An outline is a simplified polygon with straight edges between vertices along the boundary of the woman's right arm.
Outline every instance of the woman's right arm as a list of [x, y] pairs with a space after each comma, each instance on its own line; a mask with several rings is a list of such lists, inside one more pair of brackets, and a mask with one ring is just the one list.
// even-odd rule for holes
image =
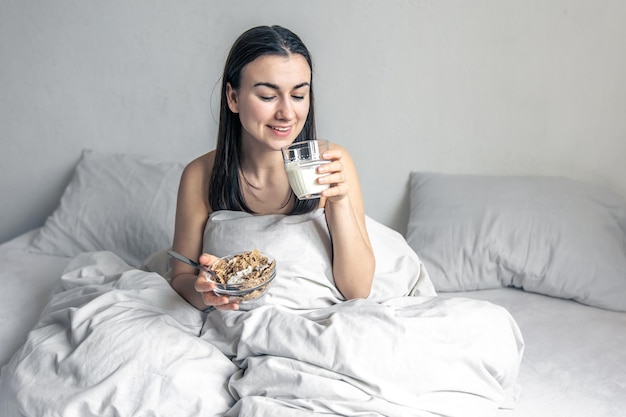
[[[203, 245], [204, 229], [211, 210], [208, 201], [208, 185], [213, 163], [213, 153], [209, 153], [189, 163], [183, 171], [178, 191], [173, 250], [192, 259], [197, 259], [201, 263], [207, 265], [216, 258], [208, 254], [201, 257]], [[203, 274], [198, 275], [198, 271], [192, 267], [181, 262], [172, 261], [171, 276], [171, 285], [182, 297], [199, 310], [203, 310], [210, 306], [227, 309], [235, 309], [239, 306], [228, 302], [228, 297], [217, 297], [213, 292], [214, 287], [212, 283], [205, 280]]]

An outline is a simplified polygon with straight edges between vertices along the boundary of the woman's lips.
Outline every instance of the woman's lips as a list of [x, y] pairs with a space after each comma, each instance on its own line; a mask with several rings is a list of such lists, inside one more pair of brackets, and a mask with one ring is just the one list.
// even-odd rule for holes
[[290, 126], [269, 126], [271, 130], [274, 134], [282, 137], [283, 136], [287, 136], [291, 133], [292, 127]]

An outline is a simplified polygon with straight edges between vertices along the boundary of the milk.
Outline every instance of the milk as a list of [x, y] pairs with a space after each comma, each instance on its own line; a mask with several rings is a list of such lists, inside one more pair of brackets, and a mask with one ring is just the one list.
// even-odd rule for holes
[[327, 174], [318, 174], [317, 171], [318, 166], [331, 162], [327, 160], [311, 160], [307, 161], [295, 161], [284, 165], [288, 176], [288, 180], [292, 189], [298, 198], [302, 200], [306, 199], [319, 198], [322, 191], [329, 188], [329, 184], [319, 184], [316, 179]]

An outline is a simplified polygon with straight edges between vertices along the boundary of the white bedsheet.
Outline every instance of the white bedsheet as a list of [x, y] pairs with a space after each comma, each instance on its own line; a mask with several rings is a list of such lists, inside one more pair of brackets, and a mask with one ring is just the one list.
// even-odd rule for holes
[[498, 417], [622, 417], [626, 415], [626, 313], [612, 311], [591, 307], [572, 301], [535, 294], [513, 288], [459, 293], [440, 293], [441, 298], [462, 296], [489, 301], [507, 308], [516, 320], [524, 336], [525, 350], [518, 380], [521, 390], [520, 398], [514, 410], [499, 410]]
[[0, 311], [0, 367], [7, 363], [16, 350], [23, 344], [29, 331], [36, 323], [54, 287], [59, 280], [63, 270], [71, 258], [42, 255], [36, 255], [25, 252], [24, 249], [29, 243], [37, 230], [33, 230], [0, 245], [0, 286], [1, 290]]
[[209, 415], [270, 416], [324, 415], [487, 416], [495, 414], [515, 380], [523, 346], [517, 326], [505, 309], [486, 302], [464, 299], [445, 300], [437, 297], [398, 297], [382, 303], [360, 300], [308, 311], [265, 305], [247, 312], [211, 312], [203, 326], [203, 315], [183, 301], [160, 275], [131, 269], [112, 253], [100, 252], [80, 256], [71, 262], [59, 288], [24, 345], [2, 371], [0, 382], [0, 413], [3, 417], [26, 416], [152, 415], [201, 416]]

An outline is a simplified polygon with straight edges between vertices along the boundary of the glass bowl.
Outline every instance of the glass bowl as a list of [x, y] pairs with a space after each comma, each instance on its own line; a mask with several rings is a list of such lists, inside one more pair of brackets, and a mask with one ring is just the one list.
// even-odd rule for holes
[[272, 283], [276, 275], [276, 261], [271, 255], [255, 250], [251, 250], [222, 257], [209, 265], [206, 275], [207, 279], [217, 285], [213, 292], [219, 296], [227, 296], [231, 302], [235, 301], [242, 303], [256, 300], [263, 296]]

